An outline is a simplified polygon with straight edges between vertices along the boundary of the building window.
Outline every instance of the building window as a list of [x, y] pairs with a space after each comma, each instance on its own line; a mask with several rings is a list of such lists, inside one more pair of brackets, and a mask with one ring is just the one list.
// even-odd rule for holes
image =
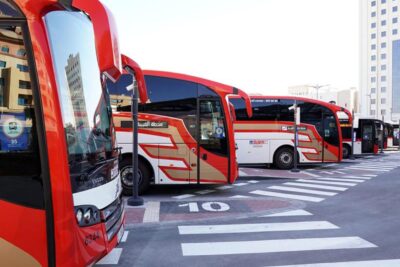
[[6, 46], [2, 46], [1, 48], [1, 52], [5, 53], [9, 53], [9, 47]]
[[393, 35], [397, 35], [398, 34], [398, 30], [397, 29], [393, 29], [392, 32]]
[[376, 45], [374, 44], [371, 45], [371, 50], [376, 50]]
[[372, 61], [375, 61], [376, 59], [376, 55], [372, 55], [371, 58]]
[[371, 94], [375, 94], [376, 92], [376, 88], [371, 88]]
[[382, 71], [386, 70], [386, 65], [381, 65], [381, 70], [384, 70]]
[[31, 89], [31, 82], [27, 81], [19, 80], [19, 88], [22, 89]]
[[376, 66], [371, 66], [371, 72], [375, 72], [376, 70]]
[[371, 99], [370, 103], [371, 101], [371, 105], [376, 104], [376, 99]]
[[376, 33], [372, 33], [371, 35], [371, 39], [376, 39]]
[[371, 28], [376, 28], [376, 23], [374, 22], [375, 23], [371, 23]]
[[386, 76], [381, 76], [381, 81], [384, 82], [386, 81]]
[[375, 114], [375, 110], [371, 110], [370, 113], [371, 116], [374, 116]]
[[6, 62], [5, 61], [1, 61], [0, 59], [0, 68], [5, 68], [6, 66]]
[[386, 48], [386, 42], [382, 42], [384, 43], [381, 43], [381, 48]]
[[381, 87], [381, 93], [386, 93], [386, 87]]
[[381, 98], [381, 104], [386, 104], [386, 98]]
[[28, 66], [27, 65], [17, 64], [17, 68], [22, 72], [28, 72], [29, 70], [28, 71]]
[[381, 37], [386, 37], [386, 31], [382, 31], [381, 33]]
[[376, 12], [375, 11], [371, 13], [371, 17], [376, 17]]
[[381, 110], [381, 115], [386, 115], [386, 110], [384, 109]]
[[376, 1], [372, 1], [371, 4], [372, 7], [376, 6]]
[[19, 96], [18, 94], [18, 105], [23, 106], [30, 105], [32, 102], [32, 96], [30, 95], [24, 95], [20, 94]]
[[386, 20], [382, 20], [381, 22], [381, 26], [385, 26], [386, 24]]
[[386, 59], [386, 54], [384, 52], [382, 55], [381, 53], [381, 58], [382, 60]]
[[24, 49], [19, 49], [16, 54], [17, 56], [24, 57], [26, 56], [26, 50]]
[[392, 9], [393, 12], [397, 12], [398, 11], [398, 7], [396, 6], [395, 5]]
[[396, 17], [392, 19], [392, 23], [394, 24], [398, 23], [398, 18]]
[[381, 15], [385, 15], [386, 13], [386, 9], [382, 9], [381, 11]]
[[386, 3], [386, 0], [381, 0], [381, 3], [384, 4]]
[[375, 83], [376, 81], [376, 77], [371, 77], [371, 83]]

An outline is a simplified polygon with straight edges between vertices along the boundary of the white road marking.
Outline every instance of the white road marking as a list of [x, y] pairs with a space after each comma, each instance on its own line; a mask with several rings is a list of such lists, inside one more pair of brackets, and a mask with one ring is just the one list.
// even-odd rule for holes
[[247, 176], [247, 173], [241, 170], [239, 170], [239, 176]]
[[382, 260], [360, 261], [355, 261], [341, 262], [323, 263], [307, 264], [293, 265], [289, 265], [269, 266], [272, 267], [344, 267], [342, 266], [351, 267], [396, 267], [400, 266], [400, 259], [390, 259], [388, 260]]
[[299, 209], [297, 210], [293, 210], [282, 212], [271, 214], [260, 216], [261, 217], [279, 217], [296, 216], [308, 216], [313, 215], [309, 212], [304, 210]]
[[313, 184], [299, 183], [293, 182], [286, 182], [288, 183], [284, 183], [284, 185], [301, 186], [301, 187], [314, 188], [330, 190], [339, 191], [345, 191], [349, 188], [334, 186], [319, 185]]
[[125, 243], [127, 239], [129, 234], [129, 231], [124, 231], [124, 233], [121, 239], [122, 244], [124, 241]]
[[336, 181], [349, 182], [365, 182], [365, 180], [363, 180], [352, 178], [347, 179], [343, 178], [318, 178], [318, 180]]
[[241, 254], [264, 253], [284, 252], [299, 251], [328, 250], [335, 249], [345, 249], [368, 248], [373, 248], [377, 246], [359, 237], [354, 236], [352, 237], [313, 238], [295, 239], [261, 240], [257, 241], [216, 242], [192, 243], [182, 243], [181, 245], [183, 256], [223, 255]]
[[368, 180], [374, 177], [366, 176], [343, 176], [343, 178], [350, 179], [363, 179]]
[[172, 198], [179, 199], [183, 199], [188, 198], [196, 196], [192, 194], [183, 194], [185, 195], [181, 195], [172, 197]]
[[293, 199], [306, 201], [315, 202], [320, 202], [324, 200], [324, 198], [320, 198], [307, 196], [302, 195], [290, 194], [280, 193], [269, 191], [260, 190], [256, 190], [249, 193], [259, 195], [276, 197], [289, 199]]
[[375, 169], [363, 167], [346, 167], [346, 169], [355, 170], [371, 171], [386, 172], [390, 171], [391, 170], [383, 169]]
[[146, 207], [143, 218], [143, 222], [159, 222], [160, 206], [160, 202], [151, 201], [151, 202], [146, 203]]
[[215, 190], [210, 189], [208, 190], [201, 190], [194, 193], [202, 195], [211, 193], [217, 191]]
[[235, 183], [232, 185], [237, 186], [241, 186], [248, 185], [248, 183]]
[[230, 185], [225, 185], [223, 186], [217, 187], [217, 189], [222, 190], [230, 189], [234, 187]]
[[312, 177], [317, 178], [322, 176], [318, 175], [305, 171], [301, 171], [301, 173], [303, 173]]
[[259, 183], [259, 181], [255, 180], [250, 180], [246, 182], [254, 184], [256, 183]]
[[333, 173], [331, 172], [325, 171], [321, 171], [318, 173], [324, 174], [333, 175]]
[[372, 177], [376, 177], [379, 175], [373, 174], [365, 174], [361, 176]]
[[314, 190], [297, 188], [293, 187], [279, 186], [272, 186], [267, 188], [277, 190], [282, 190], [292, 192], [306, 193], [313, 194], [329, 196], [333, 196], [337, 194], [338, 193], [331, 192]]
[[334, 182], [320, 181], [316, 179], [317, 180], [311, 180], [299, 179], [295, 181], [297, 182], [312, 183], [320, 184], [335, 185], [349, 186], [353, 186], [357, 185], [356, 183], [352, 183], [338, 182]]
[[223, 234], [246, 233], [268, 232], [287, 231], [295, 231], [316, 230], [339, 229], [339, 227], [329, 222], [325, 221], [305, 221], [301, 222], [272, 223], [237, 224], [217, 225], [198, 225], [182, 226], [178, 226], [179, 234], [183, 235], [206, 234]]
[[228, 198], [242, 198], [240, 199], [247, 198], [251, 198], [249, 196], [239, 195], [235, 195]]
[[118, 264], [121, 254], [123, 249], [121, 248], [115, 248], [112, 250], [104, 257], [99, 261], [98, 260], [97, 264], [110, 265], [115, 264], [113, 265]]

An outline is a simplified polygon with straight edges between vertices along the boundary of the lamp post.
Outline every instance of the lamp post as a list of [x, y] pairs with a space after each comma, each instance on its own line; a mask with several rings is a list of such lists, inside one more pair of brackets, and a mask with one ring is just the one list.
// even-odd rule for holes
[[300, 171], [297, 166], [298, 156], [298, 127], [297, 127], [300, 122], [300, 108], [297, 107], [297, 100], [294, 100], [294, 105], [288, 108], [291, 110], [293, 109], [294, 113], [294, 153], [293, 158], [294, 162], [293, 163], [293, 167], [291, 170], [291, 172], [300, 172]]
[[351, 153], [349, 159], [354, 160], [355, 160], [354, 153], [354, 143], [355, 139], [354, 130], [354, 108], [352, 111], [352, 115], [351, 132], [351, 151], [350, 151]]
[[384, 126], [384, 116], [382, 115], [381, 133], [380, 151], [380, 155], [381, 154], [385, 153], [383, 152], [384, 146], [384, 129], [385, 131]]
[[319, 100], [319, 89], [323, 88], [324, 87], [329, 86], [329, 84], [321, 85], [315, 84], [317, 85], [309, 85], [310, 87], [316, 89], [316, 94], [317, 92], [316, 96], [316, 99]]

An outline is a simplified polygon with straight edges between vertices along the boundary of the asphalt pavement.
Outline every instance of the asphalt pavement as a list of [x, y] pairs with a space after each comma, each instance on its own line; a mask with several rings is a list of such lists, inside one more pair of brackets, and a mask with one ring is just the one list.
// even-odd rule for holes
[[388, 152], [382, 155], [364, 157], [354, 160], [347, 160], [340, 164], [331, 164], [303, 166], [300, 173], [294, 174], [287, 171], [272, 170], [262, 166], [241, 168], [240, 172], [241, 176], [234, 185], [204, 186], [158, 186], [151, 189], [144, 197], [146, 202], [145, 206], [137, 208], [126, 207], [127, 229], [120, 245], [97, 265], [118, 266], [288, 266], [333, 267], [341, 266], [362, 267], [400, 266], [400, 166], [400, 153]]

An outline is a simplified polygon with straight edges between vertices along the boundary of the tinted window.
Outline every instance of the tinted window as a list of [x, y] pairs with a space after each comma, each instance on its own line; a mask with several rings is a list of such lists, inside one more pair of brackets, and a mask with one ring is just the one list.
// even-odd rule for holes
[[[0, 68], [0, 169], [0, 199], [36, 208], [43, 208], [43, 195], [41, 175], [41, 166], [38, 148], [38, 138], [36, 130], [36, 121], [29, 73], [23, 73], [18, 70], [17, 64], [28, 65], [28, 61], [26, 55], [17, 57], [17, 51], [20, 49], [25, 49], [24, 40], [22, 33], [22, 28], [14, 26], [10, 27], [2, 26], [0, 29], [0, 46], [5, 46], [9, 48], [9, 53], [0, 53], [0, 62], [5, 62]], [[20, 79], [24, 80], [26, 86], [22, 88], [19, 83]], [[4, 5], [9, 5], [0, 1], [0, 9], [3, 10]], [[11, 9], [7, 11], [12, 13]], [[7, 64], [8, 68], [4, 68]]]
[[150, 102], [143, 106], [142, 112], [178, 118], [183, 120], [187, 129], [194, 138], [196, 138], [197, 110], [197, 97], [198, 87], [197, 83], [190, 82], [176, 79], [152, 76], [145, 76], [146, 85]]
[[[294, 105], [294, 100], [289, 100], [283, 99], [285, 100], [279, 100], [279, 115], [278, 120], [280, 121], [293, 122], [294, 120], [294, 114], [293, 110], [289, 110], [289, 106], [290, 107]], [[300, 104], [299, 100], [297, 104]]]
[[229, 101], [233, 104], [235, 111], [237, 121], [238, 120], [247, 120], [248, 118], [245, 105], [245, 101], [243, 99], [239, 98], [230, 98]]
[[342, 134], [342, 138], [345, 139], [351, 139], [351, 127], [341, 127]]
[[[54, 11], [45, 15], [45, 20], [49, 39], [57, 84], [67, 145], [70, 173], [73, 192], [78, 192], [102, 185], [117, 177], [110, 169], [113, 168], [114, 161], [108, 159], [116, 159], [117, 155], [114, 149], [115, 140], [111, 120], [111, 109], [106, 99], [107, 95], [101, 80], [101, 76], [97, 60], [93, 28], [89, 19], [81, 13], [76, 13], [60, 11]], [[64, 27], [67, 23], [69, 27]]]
[[198, 84], [198, 96], [201, 97], [219, 97], [214, 91], [207, 87], [201, 84]]

